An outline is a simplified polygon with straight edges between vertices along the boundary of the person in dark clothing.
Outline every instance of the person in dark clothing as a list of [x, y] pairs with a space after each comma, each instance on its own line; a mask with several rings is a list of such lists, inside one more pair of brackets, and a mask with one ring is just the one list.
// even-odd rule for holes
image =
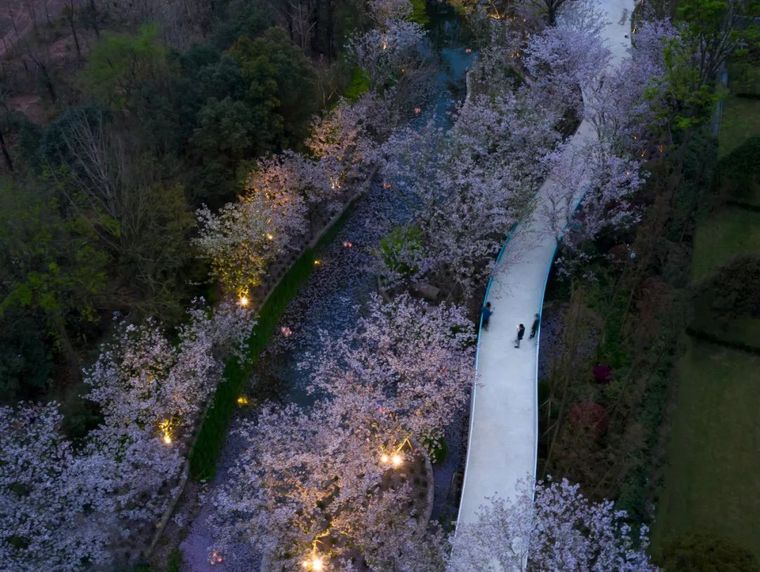
[[535, 313], [535, 317], [533, 323], [531, 327], [531, 332], [529, 338], [529, 339], [533, 339], [536, 335], [539, 328], [540, 320], [540, 315]]
[[482, 329], [487, 330], [493, 310], [489, 301], [481, 310], [481, 319]]
[[523, 339], [525, 331], [525, 326], [521, 323], [518, 327], [517, 332], [517, 336], [515, 342], [515, 348], [519, 348], [521, 340]]

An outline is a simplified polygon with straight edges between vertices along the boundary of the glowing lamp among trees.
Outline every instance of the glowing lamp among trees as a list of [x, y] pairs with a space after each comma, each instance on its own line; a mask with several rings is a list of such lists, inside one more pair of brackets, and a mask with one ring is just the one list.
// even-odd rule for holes
[[159, 429], [163, 443], [167, 445], [171, 445], [173, 441], [172, 438], [172, 424], [171, 420], [162, 420], [159, 424]]

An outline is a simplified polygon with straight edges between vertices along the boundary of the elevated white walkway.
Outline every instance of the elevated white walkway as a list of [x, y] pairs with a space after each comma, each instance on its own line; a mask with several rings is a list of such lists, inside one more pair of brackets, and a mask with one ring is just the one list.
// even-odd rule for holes
[[[517, 228], [503, 250], [503, 255], [489, 283], [486, 300], [491, 302], [494, 312], [487, 331], [482, 331], [479, 338], [477, 363], [478, 383], [473, 393], [467, 460], [458, 523], [475, 523], [478, 508], [486, 502], [486, 498], [496, 496], [510, 500], [520, 480], [535, 479], [537, 451], [537, 378], [538, 338], [528, 339], [535, 314], [540, 312], [549, 271], [556, 249], [555, 233], [550, 227], [542, 207], [553, 186], [551, 178], [539, 190], [537, 207], [528, 221]], [[597, 0], [607, 14], [604, 34], [614, 64], [624, 57], [629, 44], [630, 16], [634, 6], [633, 0]], [[571, 142], [579, 146], [596, 136], [593, 127], [584, 119]], [[520, 349], [513, 348], [518, 323], [524, 323], [526, 330]]]

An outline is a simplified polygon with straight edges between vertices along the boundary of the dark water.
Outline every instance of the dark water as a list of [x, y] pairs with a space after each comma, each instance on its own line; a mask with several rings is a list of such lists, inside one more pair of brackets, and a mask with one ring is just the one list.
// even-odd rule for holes
[[[318, 351], [320, 329], [332, 337], [339, 337], [354, 324], [371, 292], [377, 291], [377, 282], [373, 270], [373, 252], [382, 237], [391, 227], [408, 221], [414, 215], [405, 201], [397, 200], [381, 187], [381, 181], [374, 181], [370, 190], [349, 215], [345, 223], [330, 246], [319, 254], [321, 263], [285, 312], [280, 325], [293, 332], [286, 337], [279, 334], [272, 342], [254, 385], [261, 382], [275, 400], [306, 405], [314, 400], [305, 390], [309, 380], [308, 369], [298, 368], [299, 363], [308, 362], [311, 353]], [[434, 79], [434, 99], [428, 103], [421, 117], [414, 120], [413, 124], [423, 125], [430, 119], [445, 128], [451, 125], [451, 114], [465, 95], [465, 74], [473, 60], [473, 53], [467, 53], [470, 36], [460, 19], [447, 4], [434, 4], [429, 7], [430, 22], [428, 32], [432, 49], [438, 61], [438, 71]]]

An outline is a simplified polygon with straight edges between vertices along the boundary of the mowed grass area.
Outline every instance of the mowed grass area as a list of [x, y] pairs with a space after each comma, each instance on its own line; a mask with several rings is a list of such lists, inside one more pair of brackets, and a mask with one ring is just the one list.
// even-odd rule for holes
[[[760, 356], [684, 336], [686, 351], [677, 364], [674, 381], [677, 385], [667, 462], [652, 535], [654, 553], [659, 554], [668, 539], [692, 532], [714, 532], [751, 551], [760, 561]], [[736, 256], [760, 251], [760, 212], [726, 205], [699, 222], [696, 232], [692, 263], [692, 279], [696, 281], [709, 277]], [[726, 100], [719, 138], [719, 156], [726, 156], [750, 137], [760, 135], [760, 100], [731, 96]], [[695, 316], [694, 325], [700, 329], [728, 341], [760, 347], [760, 320], [747, 317], [723, 324], [707, 314]], [[752, 204], [758, 201], [758, 189], [746, 189], [741, 195], [729, 198]]]
[[739, 146], [748, 138], [755, 135], [760, 135], [760, 99], [738, 97], [733, 95], [727, 97], [724, 103], [724, 113], [719, 133], [719, 156], [723, 157]]
[[739, 255], [760, 252], [760, 212], [728, 206], [712, 214], [698, 225], [695, 238], [692, 268], [692, 280], [698, 281], [710, 275], [733, 258]]
[[658, 503], [657, 518], [653, 533], [653, 549], [658, 552], [671, 536], [696, 531], [713, 531], [752, 551], [760, 559], [760, 454], [760, 357], [708, 343], [688, 339], [688, 348], [677, 368], [679, 387], [676, 413], [674, 417], [664, 488]]

